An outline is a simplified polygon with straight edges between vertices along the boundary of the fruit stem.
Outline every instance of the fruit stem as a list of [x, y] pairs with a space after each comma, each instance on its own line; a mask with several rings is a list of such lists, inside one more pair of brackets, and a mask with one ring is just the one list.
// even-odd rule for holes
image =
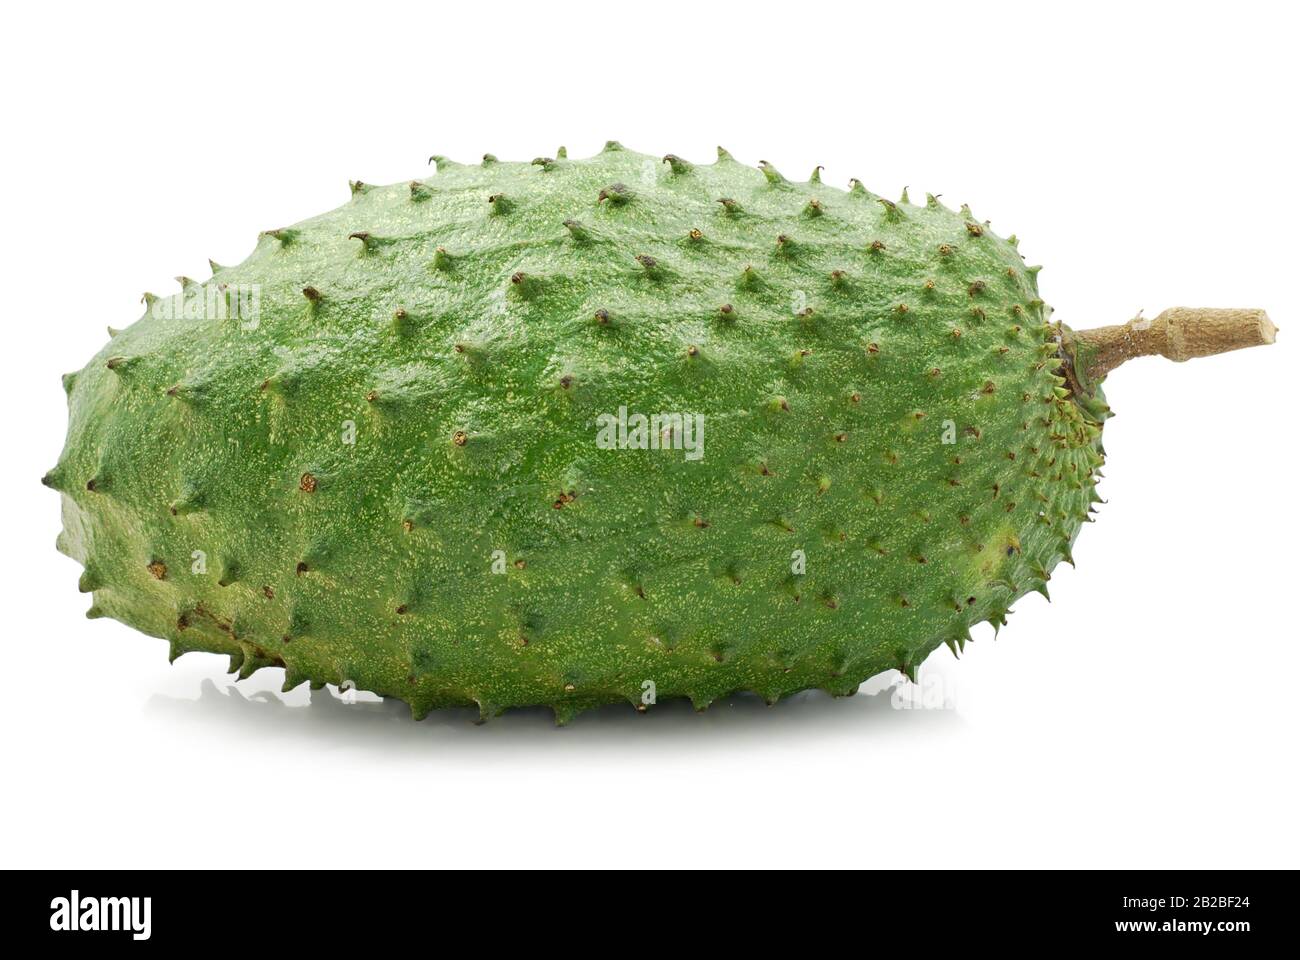
[[1165, 310], [1152, 320], [1139, 315], [1126, 323], [1073, 332], [1072, 336], [1076, 368], [1088, 381], [1095, 382], [1128, 360], [1141, 356], [1160, 355], [1177, 362], [1253, 346], [1274, 343], [1277, 329], [1263, 309], [1203, 308], [1176, 307]]

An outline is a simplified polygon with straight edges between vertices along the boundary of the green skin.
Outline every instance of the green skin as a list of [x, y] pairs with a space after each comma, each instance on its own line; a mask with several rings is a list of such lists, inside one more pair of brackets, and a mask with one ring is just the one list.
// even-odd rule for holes
[[[65, 454], [44, 481], [64, 494], [60, 549], [84, 564], [92, 610], [169, 641], [173, 658], [191, 650], [228, 654], [242, 678], [265, 666], [284, 666], [286, 690], [304, 682], [345, 684], [407, 701], [418, 718], [434, 707], [477, 704], [485, 718], [511, 706], [550, 705], [560, 722], [601, 703], [689, 697], [698, 708], [738, 690], [773, 700], [810, 687], [850, 695], [863, 679], [894, 667], [909, 675], [941, 643], [960, 649], [976, 622], [1003, 623], [1012, 601], [1045, 585], [1095, 503], [1104, 400], [1076, 403], [1061, 375], [1058, 337], [1021, 255], [965, 210], [882, 200], [855, 183], [849, 192], [742, 165], [722, 151], [712, 166], [648, 157], [612, 144], [592, 159], [439, 166], [429, 180], [378, 188], [355, 183], [350, 203], [292, 228], [263, 234], [250, 258], [151, 307], [80, 372], [66, 377], [71, 418]], [[605, 449], [597, 443], [599, 416], [628, 411], [704, 415], [703, 458], [690, 460], [682, 449]], [[208, 292], [260, 285], [257, 318], [184, 317]]]

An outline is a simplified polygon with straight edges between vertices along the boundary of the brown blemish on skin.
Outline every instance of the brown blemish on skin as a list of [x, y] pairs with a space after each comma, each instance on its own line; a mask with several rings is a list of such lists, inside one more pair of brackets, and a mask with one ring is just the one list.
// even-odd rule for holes
[[192, 613], [207, 620], [211, 623], [218, 629], [227, 634], [233, 637], [234, 633], [231, 621], [218, 617], [199, 603], [195, 607]]

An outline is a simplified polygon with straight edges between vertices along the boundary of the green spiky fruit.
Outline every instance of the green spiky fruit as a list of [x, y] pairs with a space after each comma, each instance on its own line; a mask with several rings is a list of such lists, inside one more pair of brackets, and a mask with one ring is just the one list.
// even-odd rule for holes
[[1021, 255], [968, 210], [878, 197], [854, 181], [849, 192], [739, 164], [723, 151], [711, 166], [644, 156], [611, 143], [597, 157], [463, 166], [440, 159], [431, 178], [384, 188], [355, 183], [345, 206], [289, 228], [263, 233], [250, 257], [149, 306], [80, 372], [67, 378], [71, 418], [65, 454], [45, 482], [63, 492], [62, 550], [83, 563], [92, 610], [169, 641], [173, 657], [192, 650], [226, 653], [241, 674], [282, 665], [288, 689], [302, 682], [347, 684], [408, 701], [417, 717], [438, 706], [477, 704], [486, 716], [514, 705], [550, 705], [561, 720], [600, 703], [690, 697], [698, 707], [737, 690], [772, 699], [813, 686], [847, 695], [865, 678], [894, 667], [909, 674], [940, 644], [961, 648], [975, 623], [1002, 624], [1013, 600], [1044, 585], [1088, 516], [1101, 457], [1101, 397], [1079, 402], [1062, 375], [1058, 336]]

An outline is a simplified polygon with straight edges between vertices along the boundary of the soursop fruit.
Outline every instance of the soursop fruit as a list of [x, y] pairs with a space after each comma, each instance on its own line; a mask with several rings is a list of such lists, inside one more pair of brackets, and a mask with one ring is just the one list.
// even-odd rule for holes
[[969, 209], [876, 196], [855, 180], [848, 191], [743, 165], [721, 150], [713, 165], [640, 155], [611, 142], [597, 157], [459, 165], [438, 156], [436, 176], [384, 188], [356, 182], [345, 206], [291, 227], [263, 232], [249, 258], [163, 299], [146, 294], [146, 312], [65, 383], [71, 415], [65, 452], [44, 481], [63, 495], [61, 550], [82, 563], [91, 610], [169, 641], [172, 659], [192, 650], [227, 654], [242, 678], [263, 667], [284, 667], [286, 685], [335, 683], [405, 700], [418, 718], [434, 707], [476, 704], [485, 718], [513, 705], [549, 705], [561, 722], [596, 704], [688, 697], [699, 707], [738, 690], [773, 700], [810, 687], [850, 695], [864, 679], [894, 667], [908, 675], [940, 644], [961, 651], [975, 623], [1003, 624], [1014, 600], [1046, 586], [1094, 507], [1106, 406], [1096, 381], [1128, 355], [1161, 352], [1178, 360], [1273, 338], [1261, 311], [1170, 311], [1155, 320], [1080, 334], [1051, 323], [1031, 265]]

